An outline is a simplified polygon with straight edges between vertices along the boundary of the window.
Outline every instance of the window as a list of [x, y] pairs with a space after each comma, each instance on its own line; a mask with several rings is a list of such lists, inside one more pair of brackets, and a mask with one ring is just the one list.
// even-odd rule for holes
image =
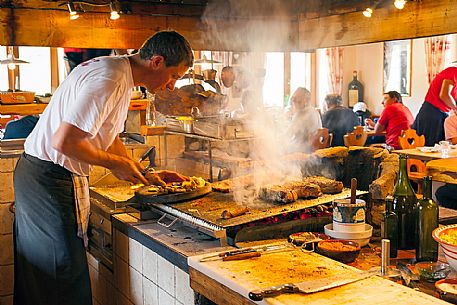
[[19, 58], [28, 61], [29, 64], [20, 65], [20, 90], [33, 91], [37, 94], [43, 94], [51, 92], [50, 48], [46, 47], [19, 47]]
[[298, 87], [304, 87], [310, 90], [311, 86], [311, 53], [291, 52], [291, 60], [290, 67], [291, 71], [290, 82], [290, 91], [291, 95]]
[[285, 103], [284, 98], [284, 53], [280, 52], [272, 52], [270, 53], [265, 53], [265, 63], [266, 73], [263, 88], [263, 97], [264, 105], [268, 107], [283, 107]]
[[[0, 90], [5, 91], [7, 91], [9, 87], [8, 80], [8, 70], [7, 65], [0, 65]], [[7, 55], [6, 51], [6, 47], [0, 47], [0, 59], [6, 59]]]

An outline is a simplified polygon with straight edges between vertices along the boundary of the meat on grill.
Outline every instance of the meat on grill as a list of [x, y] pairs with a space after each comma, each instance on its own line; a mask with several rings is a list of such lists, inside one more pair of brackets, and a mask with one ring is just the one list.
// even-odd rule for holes
[[319, 186], [323, 194], [334, 194], [341, 193], [343, 189], [343, 183], [339, 181], [320, 176], [310, 176], [312, 177], [307, 177], [303, 178], [303, 182], [308, 183], [314, 184]]
[[322, 195], [321, 191], [319, 186], [311, 183], [307, 183], [302, 181], [292, 181], [286, 183], [282, 185], [271, 185], [265, 186], [260, 188], [259, 194], [259, 198], [270, 201], [274, 201], [284, 203], [289, 203], [294, 201], [298, 199], [298, 198], [303, 199], [312, 197], [316, 198]]
[[215, 191], [226, 193], [232, 192], [235, 189], [239, 188], [243, 189], [254, 186], [254, 176], [252, 175], [244, 175], [246, 176], [241, 176], [224, 180], [212, 183], [212, 189]]

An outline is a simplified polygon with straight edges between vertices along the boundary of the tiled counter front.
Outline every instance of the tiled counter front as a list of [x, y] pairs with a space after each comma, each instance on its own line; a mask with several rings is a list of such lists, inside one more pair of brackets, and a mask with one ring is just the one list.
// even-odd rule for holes
[[14, 201], [13, 178], [13, 172], [19, 156], [13, 156], [5, 157], [0, 155], [0, 305], [11, 305], [13, 297], [14, 264], [13, 257], [13, 237], [12, 239], [13, 221], [14, 216], [11, 210], [11, 206]]

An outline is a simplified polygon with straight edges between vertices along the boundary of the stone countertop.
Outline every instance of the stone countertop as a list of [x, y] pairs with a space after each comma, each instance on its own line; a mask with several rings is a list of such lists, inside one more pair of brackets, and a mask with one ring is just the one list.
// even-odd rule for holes
[[127, 213], [113, 214], [112, 219], [113, 227], [133, 239], [155, 252], [187, 273], [188, 271], [187, 257], [208, 253], [233, 249], [233, 247], [220, 247], [220, 241], [213, 238], [179, 222], [175, 223], [172, 227], [167, 228], [157, 223], [157, 219], [147, 220], [139, 220]]

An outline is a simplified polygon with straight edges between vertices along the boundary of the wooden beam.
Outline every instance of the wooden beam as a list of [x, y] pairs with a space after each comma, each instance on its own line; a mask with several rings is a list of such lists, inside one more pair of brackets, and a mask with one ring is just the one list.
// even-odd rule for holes
[[371, 18], [365, 18], [361, 12], [356, 12], [319, 18], [306, 18], [301, 14], [299, 18], [299, 49], [303, 50], [377, 42], [448, 34], [457, 32], [457, 6], [454, 0], [424, 0], [420, 1], [408, 1], [407, 6], [401, 11], [391, 5], [375, 9]]
[[60, 83], [59, 78], [59, 72], [58, 55], [57, 48], [50, 48], [50, 53], [51, 73], [51, 90], [52, 94], [56, 90]]
[[266, 20], [261, 18], [252, 20], [242, 19], [225, 20], [221, 19], [207, 19], [203, 21], [197, 17], [126, 15], [117, 20], [110, 20], [108, 14], [102, 13], [82, 13], [78, 19], [70, 21], [68, 12], [64, 11], [32, 9], [10, 9], [0, 8], [0, 31], [4, 34], [0, 36], [0, 44], [5, 45], [62, 47], [97, 48], [117, 48], [122, 49], [139, 48], [146, 39], [157, 31], [173, 29], [179, 32], [189, 40], [193, 48], [197, 50], [225, 50], [248, 51], [254, 50], [275, 51], [297, 48], [298, 22], [287, 18], [280, 18], [268, 20], [269, 26], [265, 26]]

